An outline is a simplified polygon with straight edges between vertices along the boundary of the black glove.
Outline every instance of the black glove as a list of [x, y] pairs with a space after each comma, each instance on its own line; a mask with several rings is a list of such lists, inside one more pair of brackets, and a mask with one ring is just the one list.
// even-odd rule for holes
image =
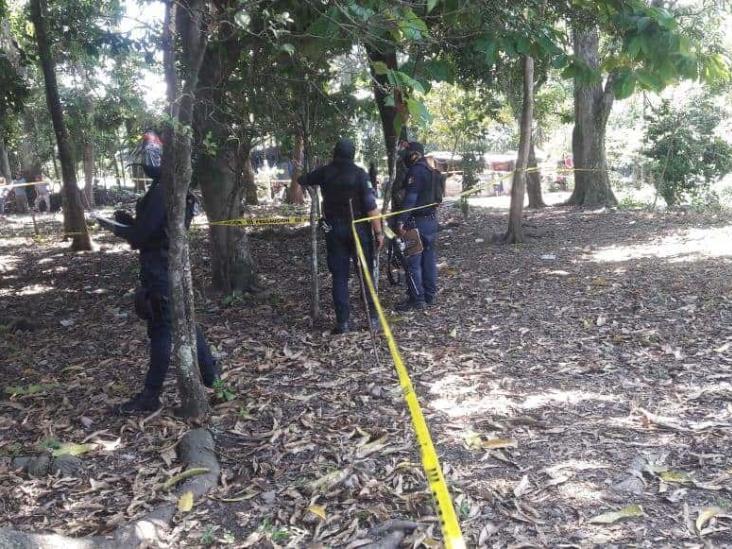
[[121, 224], [128, 225], [134, 225], [135, 221], [133, 216], [127, 212], [123, 210], [116, 210], [114, 213], [114, 220]]

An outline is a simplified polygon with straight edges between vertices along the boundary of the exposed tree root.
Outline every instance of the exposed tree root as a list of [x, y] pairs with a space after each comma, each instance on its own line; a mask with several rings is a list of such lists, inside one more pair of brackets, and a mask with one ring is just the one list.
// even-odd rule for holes
[[[142, 547], [157, 547], [163, 545], [168, 533], [168, 527], [176, 511], [176, 505], [171, 502], [165, 502], [155, 507], [150, 513], [130, 524], [122, 526], [110, 535], [84, 538], [75, 538], [54, 534], [34, 534], [6, 528], [0, 529], [0, 547], [7, 549], [117, 549]], [[217, 485], [220, 468], [216, 458], [214, 441], [208, 430], [199, 428], [189, 431], [183, 436], [178, 445], [178, 457], [187, 469], [194, 468], [207, 468], [208, 472], [189, 479], [178, 487], [177, 493], [192, 492], [195, 498], [201, 497]]]

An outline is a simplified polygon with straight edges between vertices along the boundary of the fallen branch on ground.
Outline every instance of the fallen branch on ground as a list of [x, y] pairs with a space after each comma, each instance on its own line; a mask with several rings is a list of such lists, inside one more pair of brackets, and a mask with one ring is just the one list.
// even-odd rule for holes
[[[176, 511], [176, 503], [167, 501], [160, 504], [144, 517], [119, 528], [110, 536], [95, 536], [87, 538], [76, 538], [55, 534], [36, 534], [23, 532], [7, 528], [0, 528], [0, 547], [8, 549], [119, 549], [142, 546], [149, 547], [161, 546], [168, 533], [168, 527]], [[185, 434], [178, 445], [178, 457], [187, 470], [196, 470], [195, 476], [185, 481], [177, 490], [178, 495], [191, 491], [195, 498], [200, 498], [217, 485], [220, 468], [216, 458], [214, 441], [209, 431], [205, 429], [194, 429]]]

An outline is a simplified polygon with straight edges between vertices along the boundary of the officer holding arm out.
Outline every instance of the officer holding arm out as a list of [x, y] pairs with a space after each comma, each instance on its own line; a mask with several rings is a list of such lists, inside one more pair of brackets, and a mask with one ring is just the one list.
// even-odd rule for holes
[[[168, 250], [167, 219], [164, 192], [160, 182], [160, 164], [162, 152], [162, 143], [155, 132], [149, 131], [144, 134], [141, 147], [142, 163], [145, 174], [153, 180], [146, 194], [137, 201], [135, 218], [123, 211], [115, 211], [115, 220], [123, 225], [106, 223], [100, 218], [100, 224], [128, 242], [133, 249], [139, 250], [141, 287], [137, 291], [135, 297], [135, 308], [138, 315], [147, 322], [147, 330], [150, 341], [150, 362], [143, 391], [115, 409], [119, 413], [149, 412], [160, 408], [159, 398], [170, 363], [172, 344], [172, 322], [169, 299]], [[204, 385], [210, 388], [219, 377], [219, 371], [200, 326], [196, 325], [198, 363]]]
[[[419, 231], [423, 252], [407, 257], [407, 265], [414, 283], [407, 285], [408, 299], [395, 307], [400, 311], [404, 311], [423, 308], [434, 303], [437, 291], [437, 266], [435, 246], [438, 228], [436, 205], [401, 214], [397, 220], [396, 233], [403, 237], [406, 229], [415, 228]], [[425, 206], [433, 202], [433, 174], [425, 159], [423, 145], [417, 142], [410, 142], [407, 147], [404, 161], [408, 169], [405, 178], [405, 197], [401, 207], [405, 210]]]
[[[352, 220], [351, 205], [356, 218], [379, 215], [373, 190], [370, 184], [368, 174], [354, 163], [355, 147], [349, 139], [341, 139], [334, 148], [333, 161], [301, 177], [300, 184], [304, 186], [320, 186], [323, 198], [322, 209], [326, 234], [327, 264], [332, 276], [332, 294], [336, 317], [336, 325], [331, 333], [340, 334], [350, 331], [350, 311], [348, 295], [348, 281], [350, 273], [350, 265], [356, 254], [351, 225]], [[369, 272], [373, 272], [374, 256], [374, 238], [377, 249], [381, 249], [384, 241], [381, 219], [377, 218], [368, 223], [357, 223], [357, 231], [368, 265]], [[377, 317], [371, 313], [372, 328], [378, 327]], [[374, 306], [367, 291], [368, 307], [373, 314]]]

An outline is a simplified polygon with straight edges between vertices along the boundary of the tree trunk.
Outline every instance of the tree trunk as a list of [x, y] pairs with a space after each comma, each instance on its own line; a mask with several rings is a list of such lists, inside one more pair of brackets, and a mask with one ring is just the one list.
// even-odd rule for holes
[[394, 106], [387, 105], [386, 99], [393, 93], [386, 74], [377, 74], [374, 68], [374, 62], [382, 62], [390, 69], [398, 69], [398, 63], [395, 51], [380, 52], [369, 48], [368, 53], [373, 81], [374, 96], [381, 119], [387, 156], [388, 179], [383, 186], [383, 202], [382, 213], [387, 212], [390, 201], [393, 209], [400, 206], [394, 202], [393, 197], [397, 195], [398, 186], [402, 183], [401, 166], [397, 166], [398, 138], [406, 138], [406, 124], [408, 111], [403, 96], [398, 91], [394, 92]]
[[67, 235], [72, 237], [71, 249], [75, 251], [86, 250], [91, 250], [92, 246], [85, 220], [75, 173], [74, 161], [65, 124], [57, 86], [54, 61], [52, 56], [44, 19], [46, 11], [45, 0], [31, 0], [31, 18], [34, 24], [40, 59], [44, 77], [47, 101], [52, 120], [58, 148], [63, 180], [63, 202], [64, 224], [67, 229]]
[[[84, 118], [82, 129], [82, 163], [85, 183], [84, 190], [85, 204], [88, 209], [92, 209], [95, 205], [93, 189], [95, 173], [95, 149], [92, 136], [93, 130], [93, 121], [95, 105], [90, 93], [82, 96], [82, 106]], [[77, 74], [85, 88], [89, 90], [91, 86], [85, 68], [78, 62], [75, 68]]]
[[48, 135], [49, 143], [51, 149], [52, 163], [56, 180], [57, 181], [61, 181], [61, 175], [58, 163], [55, 144], [51, 135], [47, 134]]
[[526, 188], [527, 169], [532, 135], [533, 112], [534, 60], [531, 56], [523, 56], [523, 99], [520, 128], [520, 136], [517, 162], [512, 184], [510, 209], [508, 229], [504, 237], [504, 243], [520, 243], [524, 241], [522, 222], [523, 205]]
[[86, 203], [89, 208], [93, 208], [95, 204], [93, 192], [94, 168], [94, 145], [88, 138], [83, 145], [82, 153], [83, 155], [83, 166], [85, 182], [84, 192], [86, 199]]
[[[242, 201], [245, 190], [244, 179], [240, 169], [235, 168], [240, 161], [241, 155], [234, 142], [232, 141], [219, 148], [217, 156], [201, 154], [196, 165], [196, 178], [202, 191], [204, 208], [210, 222], [240, 218], [242, 214]], [[235, 291], [248, 292], [256, 289], [256, 274], [254, 262], [251, 256], [248, 238], [244, 227], [211, 224], [209, 228], [211, 245], [213, 282], [217, 289], [227, 294]], [[248, 163], [248, 152], [246, 156]]]
[[528, 169], [532, 171], [527, 172], [527, 192], [529, 201], [528, 206], [529, 209], [537, 209], [547, 207], [543, 200], [541, 185], [541, 173], [537, 168], [537, 163], [535, 153], [534, 141], [532, 137], [530, 145], [528, 160]]
[[288, 202], [292, 204], [304, 205], [304, 194], [301, 186], [298, 181], [303, 172], [304, 154], [304, 141], [301, 132], [297, 132], [295, 139], [295, 143], [291, 161], [292, 165], [291, 181], [288, 196]]
[[[250, 157], [251, 143], [247, 137], [235, 138], [231, 135], [238, 127], [231, 119], [231, 111], [227, 103], [228, 96], [225, 85], [231, 74], [238, 66], [241, 48], [237, 35], [229, 34], [218, 46], [208, 48], [199, 78], [194, 115], [194, 133], [198, 153], [194, 173], [195, 180], [200, 186], [203, 196], [203, 205], [209, 220], [213, 222], [239, 218], [242, 214], [242, 201], [246, 192], [253, 187], [256, 199], [256, 190]], [[210, 225], [209, 230], [212, 260], [211, 264], [214, 286], [224, 293], [253, 291], [257, 289], [257, 279], [255, 265], [251, 255], [248, 237], [244, 227], [216, 225]], [[213, 156], [202, 143], [205, 136], [212, 136], [217, 145], [217, 153]]]
[[313, 322], [321, 317], [320, 298], [320, 285], [318, 275], [318, 221], [320, 217], [320, 209], [318, 188], [308, 185], [307, 190], [311, 199], [310, 220], [311, 254], [311, 308], [310, 315]]
[[12, 172], [10, 166], [8, 155], [4, 140], [1, 136], [0, 139], [0, 176], [4, 177], [6, 185], [12, 183]]
[[248, 155], [243, 165], [243, 180], [245, 188], [245, 201], [247, 205], [259, 205], [258, 199], [257, 188], [254, 171], [251, 163], [251, 159]]
[[[178, 369], [178, 387], [181, 400], [180, 414], [184, 417], [203, 418], [209, 413], [208, 400], [200, 377], [196, 349], [193, 285], [190, 264], [188, 239], [185, 224], [186, 198], [191, 178], [191, 135], [190, 128], [193, 116], [193, 102], [198, 76], [206, 46], [206, 38], [203, 30], [204, 4], [201, 0], [179, 1], [167, 0], [162, 41], [168, 104], [168, 122], [164, 125], [163, 141], [165, 145], [162, 162], [162, 183], [166, 191], [168, 234], [170, 243], [169, 254], [170, 297], [173, 325], [173, 347]], [[183, 80], [182, 91], [178, 93], [178, 77], [175, 44], [181, 44], [183, 54], [179, 67]]]
[[112, 161], [115, 174], [115, 179], [118, 189], [121, 189], [122, 185], [121, 178], [121, 174], [118, 163], [117, 152], [115, 151], [112, 158]]
[[[586, 83], [575, 77], [574, 84], [574, 100], [575, 122], [572, 139], [575, 187], [567, 204], [582, 206], [612, 206], [618, 204], [610, 185], [605, 146], [606, 128], [614, 97], [613, 87], [614, 77], [612, 72], [606, 81], [604, 88], [601, 82]], [[599, 69], [599, 33], [597, 27], [574, 28], [573, 35], [575, 55], [592, 69]]]

